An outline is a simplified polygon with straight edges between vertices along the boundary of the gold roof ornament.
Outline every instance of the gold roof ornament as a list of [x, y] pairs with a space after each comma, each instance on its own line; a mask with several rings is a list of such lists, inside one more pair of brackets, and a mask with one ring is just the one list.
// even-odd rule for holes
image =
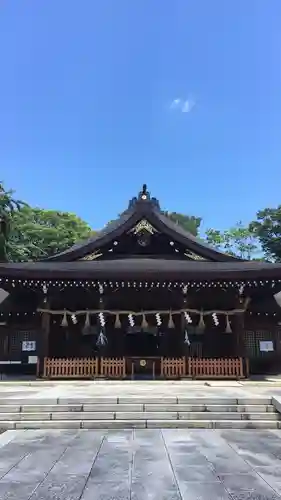
[[129, 233], [133, 232], [133, 234], [137, 234], [141, 232], [142, 231], [146, 231], [152, 235], [158, 232], [146, 219], [143, 219], [137, 223], [129, 232]]
[[89, 261], [92, 261], [97, 259], [103, 255], [103, 254], [100, 250], [96, 250], [96, 251], [90, 254], [86, 255], [79, 260]]
[[203, 257], [197, 254], [196, 254], [193, 252], [186, 249], [185, 253], [183, 254], [187, 257], [192, 260], [199, 261], [205, 261], [207, 260]]

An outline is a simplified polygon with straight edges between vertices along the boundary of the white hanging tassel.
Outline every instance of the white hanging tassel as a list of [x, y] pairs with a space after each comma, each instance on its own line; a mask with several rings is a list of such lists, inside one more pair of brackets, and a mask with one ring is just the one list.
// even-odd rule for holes
[[232, 330], [229, 318], [229, 316], [227, 313], [226, 318], [226, 326], [225, 333], [232, 333]]
[[190, 346], [190, 342], [187, 331], [185, 329], [185, 334], [184, 343], [188, 345], [189, 346]]
[[160, 314], [161, 313], [156, 313], [155, 318], [156, 316], [156, 322], [158, 327], [162, 325], [162, 320]]
[[107, 343], [107, 338], [105, 334], [101, 331], [100, 331], [96, 344], [98, 346], [105, 346]]
[[172, 314], [170, 310], [168, 324], [168, 328], [171, 329], [175, 328], [175, 326], [172, 315]]
[[203, 311], [200, 312], [200, 317], [199, 322], [197, 328], [198, 333], [202, 333], [205, 329], [205, 325]]
[[90, 326], [90, 317], [89, 312], [87, 312], [85, 318], [84, 328], [89, 328]]
[[67, 314], [65, 310], [63, 316], [61, 323], [62, 328], [63, 327], [67, 327], [68, 325]]
[[122, 325], [121, 324], [119, 313], [117, 313], [116, 316], [115, 321], [115, 325], [114, 325], [116, 329], [120, 329]]
[[145, 314], [143, 312], [142, 316], [142, 320], [141, 327], [143, 329], [147, 329], [149, 326], [147, 321], [146, 318]]

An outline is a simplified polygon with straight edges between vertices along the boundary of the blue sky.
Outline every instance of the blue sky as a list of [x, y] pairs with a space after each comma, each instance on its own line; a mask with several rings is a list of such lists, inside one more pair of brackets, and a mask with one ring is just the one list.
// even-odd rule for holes
[[259, 208], [280, 204], [281, 156], [281, 29], [281, 0], [104, 0], [100, 1], [86, 0], [5, 0], [0, 5], [0, 177], [7, 186], [16, 189], [18, 197], [33, 205], [75, 212], [97, 229], [126, 207], [128, 199], [137, 193], [144, 181], [165, 209], [202, 216], [206, 227], [225, 228], [241, 219], [246, 222], [252, 219]]

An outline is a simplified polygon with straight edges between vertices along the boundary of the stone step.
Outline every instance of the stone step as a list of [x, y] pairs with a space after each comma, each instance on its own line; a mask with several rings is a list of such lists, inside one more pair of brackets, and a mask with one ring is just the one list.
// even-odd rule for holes
[[42, 430], [47, 429], [59, 429], [63, 430], [70, 429], [120, 429], [143, 428], [181, 428], [190, 429], [188, 428], [199, 429], [281, 429], [281, 421], [257, 420], [250, 421], [244, 420], [164, 420], [161, 419], [157, 420], [86, 420], [82, 421], [78, 420], [54, 420], [20, 421], [11, 421], [7, 420], [1, 422], [1, 429], [38, 429]]
[[209, 420], [213, 421], [222, 420], [270, 420], [275, 421], [281, 419], [280, 413], [272, 413], [268, 412], [262, 413], [223, 412], [216, 413], [202, 412], [152, 412], [145, 411], [139, 412], [87, 412], [46, 412], [26, 413], [22, 412], [12, 413], [0, 413], [0, 426], [2, 421], [43, 421], [48, 420], [57, 421], [69, 421], [74, 420], [82, 421], [93, 420], [143, 420], [147, 421], [154, 420]]
[[273, 405], [203, 405], [173, 404], [142, 404], [76, 404], [62, 405], [58, 404], [52, 405], [43, 405], [45, 404], [32, 405], [26, 404], [22, 405], [12, 405], [8, 404], [0, 406], [0, 413], [16, 413], [20, 412], [25, 413], [30, 413], [81, 412], [138, 412], [146, 411], [151, 412], [186, 412], [223, 413], [228, 412], [232, 413], [236, 412], [243, 413], [273, 413], [276, 411]]
[[132, 396], [124, 397], [78, 397], [80, 396], [65, 398], [34, 398], [30, 397], [20, 398], [10, 398], [0, 399], [0, 406], [11, 405], [15, 406], [36, 405], [71, 405], [78, 406], [82, 405], [113, 404], [126, 404], [167, 405], [181, 404], [186, 405], [218, 405], [222, 406], [251, 405], [272, 405], [272, 398], [258, 398], [254, 397], [250, 398], [219, 398], [213, 397], [205, 398], [195, 397], [191, 398], [187, 397], [160, 397], [150, 397], [145, 395], [136, 397]]

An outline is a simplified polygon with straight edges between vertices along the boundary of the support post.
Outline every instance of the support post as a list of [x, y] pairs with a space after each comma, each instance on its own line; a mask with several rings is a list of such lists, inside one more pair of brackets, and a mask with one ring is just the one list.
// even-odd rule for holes
[[[49, 349], [49, 343], [50, 321], [50, 314], [47, 312], [42, 312], [41, 331], [40, 345], [39, 352], [39, 370], [37, 370], [37, 375], [43, 374], [44, 358], [48, 357]], [[46, 309], [50, 309], [50, 303], [46, 301], [45, 305]]]

